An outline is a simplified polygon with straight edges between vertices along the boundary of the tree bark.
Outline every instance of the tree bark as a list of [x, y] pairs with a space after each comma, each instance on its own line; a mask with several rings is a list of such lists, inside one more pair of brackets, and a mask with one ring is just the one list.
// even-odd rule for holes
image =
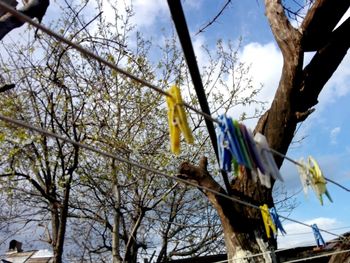
[[[262, 256], [244, 260], [243, 258], [255, 254], [267, 251], [269, 247], [275, 245], [274, 239], [268, 240], [264, 233], [260, 211], [256, 208], [248, 207], [206, 190], [201, 190], [207, 197], [210, 202], [217, 211], [222, 224], [227, 251], [228, 260], [233, 260], [240, 259], [240, 262], [261, 262], [273, 262], [269, 253]], [[190, 180], [205, 188], [210, 189], [223, 194], [226, 194], [225, 190], [214, 180], [207, 170], [207, 159], [203, 156], [198, 167], [186, 162], [182, 163], [179, 170], [181, 178]], [[247, 201], [257, 206], [262, 205], [265, 198], [263, 191], [251, 191], [254, 184], [240, 184], [241, 187], [247, 189], [243, 192], [238, 192], [232, 184], [233, 191], [238, 194], [235, 198]], [[244, 174], [243, 177], [248, 177], [248, 174]], [[247, 182], [252, 180], [242, 180]], [[268, 198], [272, 200], [270, 196]]]
[[113, 263], [121, 263], [122, 259], [120, 255], [120, 248], [119, 250], [120, 244], [119, 232], [120, 228], [120, 191], [119, 186], [118, 177], [116, 173], [116, 169], [114, 159], [112, 164], [113, 178], [113, 184], [114, 204], [113, 228], [112, 231], [112, 253]]

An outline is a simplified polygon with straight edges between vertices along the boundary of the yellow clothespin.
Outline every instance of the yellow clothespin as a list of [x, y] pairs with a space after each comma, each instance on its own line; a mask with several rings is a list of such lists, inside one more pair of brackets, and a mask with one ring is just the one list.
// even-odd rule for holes
[[333, 202], [331, 197], [326, 187], [326, 180], [318, 164], [314, 158], [310, 156], [308, 158], [309, 170], [311, 174], [311, 184], [314, 190], [320, 201], [321, 205], [323, 205], [323, 199], [322, 195], [325, 194], [331, 202]]
[[262, 205], [264, 206], [260, 206], [260, 209], [262, 216], [265, 228], [268, 239], [269, 238], [271, 237], [270, 231], [270, 227], [275, 235], [277, 232], [276, 227], [271, 217], [267, 204]]
[[169, 129], [171, 145], [171, 151], [175, 154], [180, 154], [180, 133], [182, 132], [184, 136], [187, 143], [192, 144], [194, 140], [191, 129], [189, 127], [185, 111], [183, 107], [183, 103], [179, 87], [173, 85], [167, 92], [172, 95], [166, 97], [168, 109], [168, 117]]

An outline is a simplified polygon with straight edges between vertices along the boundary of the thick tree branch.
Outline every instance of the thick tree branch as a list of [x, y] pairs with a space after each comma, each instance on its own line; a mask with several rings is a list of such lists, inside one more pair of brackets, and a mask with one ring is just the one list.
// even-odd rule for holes
[[[187, 162], [182, 163], [179, 169], [180, 174], [178, 177], [185, 179], [190, 180], [196, 183], [200, 186], [216, 191], [222, 193], [226, 193], [224, 189], [213, 179], [207, 170], [207, 158], [202, 156], [199, 166], [195, 166]], [[203, 190], [206, 195], [213, 195], [213, 193], [205, 190]]]
[[322, 48], [319, 49], [309, 64], [305, 68], [303, 71], [303, 80], [302, 85], [300, 88], [300, 99], [297, 100], [299, 105], [298, 107], [300, 111], [305, 111], [318, 103], [317, 97], [326, 83], [331, 77], [338, 67], [347, 53], [350, 46], [350, 40], [347, 36], [350, 31], [350, 17], [345, 22], [332, 33], [329, 39]]
[[[256, 243], [256, 235], [262, 236], [263, 229], [260, 211], [257, 209], [246, 206], [230, 200], [212, 192], [203, 190], [204, 194], [206, 195], [213, 206], [216, 209], [221, 220], [229, 259], [232, 259], [236, 256], [243, 250], [252, 251], [255, 253], [261, 249], [260, 245]], [[207, 170], [207, 161], [206, 157], [202, 157], [199, 166], [195, 166], [187, 162], [182, 163], [179, 169], [180, 175], [181, 178], [190, 180], [195, 182], [199, 185], [221, 193], [225, 193], [224, 189], [214, 180]], [[235, 190], [241, 191], [243, 195], [240, 199], [256, 205], [264, 204], [266, 198], [260, 198], [261, 194], [255, 194], [262, 191], [256, 188], [256, 184], [252, 182], [252, 180], [247, 178], [248, 174], [244, 173], [239, 180], [234, 180], [232, 187]]]
[[306, 16], [301, 26], [301, 31], [303, 35], [303, 46], [305, 51], [316, 51], [325, 45], [332, 33], [332, 32], [339, 21], [350, 6], [350, 1], [346, 0], [319, 0], [314, 3], [309, 11]]
[[34, 188], [38, 190], [43, 197], [51, 203], [55, 204], [55, 205], [59, 206], [59, 201], [48, 194], [46, 193], [45, 189], [43, 189], [39, 183], [29, 176], [29, 175], [14, 171], [13, 173], [3, 174], [0, 175], [0, 177], [9, 177], [14, 175], [17, 176], [22, 177], [29, 181], [34, 187]]
[[[19, 12], [32, 18], [37, 18], [40, 23], [42, 19], [45, 14], [47, 9], [49, 5], [49, 0], [29, 0], [22, 8], [18, 9]], [[7, 34], [14, 29], [19, 27], [23, 25], [25, 23], [24, 22], [20, 20], [13, 15], [9, 13], [7, 13], [0, 17], [0, 41]]]
[[6, 84], [1, 87], [0, 88], [0, 93], [13, 89], [15, 86], [15, 84]]
[[272, 32], [283, 54], [288, 54], [293, 53], [295, 49], [295, 45], [299, 45], [300, 40], [301, 36], [300, 32], [295, 29], [291, 24], [285, 14], [284, 9], [282, 5], [280, 0], [265, 0], [266, 10], [266, 15], [269, 21]]
[[[19, 3], [15, 0], [0, 0], [7, 4], [13, 7], [14, 9], [17, 5]], [[0, 19], [5, 13], [6, 15], [6, 11], [2, 10], [1, 8], [0, 11]]]

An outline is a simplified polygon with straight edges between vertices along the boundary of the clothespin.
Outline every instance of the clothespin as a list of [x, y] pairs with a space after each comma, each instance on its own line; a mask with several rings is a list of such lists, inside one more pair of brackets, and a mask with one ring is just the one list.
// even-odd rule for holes
[[244, 138], [253, 163], [255, 164], [256, 168], [258, 168], [263, 175], [265, 172], [265, 168], [260, 156], [255, 142], [253, 136], [252, 132], [243, 125], [241, 127], [242, 134]]
[[326, 244], [316, 224], [312, 224], [312, 226], [311, 224], [313, 232], [317, 245], [317, 247], [324, 247]]
[[171, 145], [171, 151], [175, 154], [180, 154], [180, 136], [181, 132], [182, 132], [187, 143], [192, 144], [194, 140], [191, 129], [189, 127], [185, 111], [183, 107], [183, 103], [179, 87], [174, 85], [167, 91], [172, 97], [167, 96], [166, 98], [168, 109], [168, 120], [170, 137]]
[[275, 180], [279, 180], [284, 181], [281, 175], [273, 157], [271, 153], [266, 139], [265, 136], [260, 133], [256, 133], [253, 139], [257, 142], [257, 146], [260, 152], [261, 157], [264, 162], [266, 170], [267, 170], [266, 174], [270, 174]]
[[218, 119], [219, 119], [220, 123], [216, 128], [218, 145], [218, 149], [220, 164], [220, 168], [228, 172], [232, 172], [232, 161], [240, 164], [243, 162], [242, 159], [241, 154], [238, 150], [237, 146], [238, 142], [234, 136], [234, 128], [232, 124], [232, 119], [227, 117], [224, 115], [220, 115]]
[[308, 159], [309, 169], [311, 176], [311, 184], [314, 190], [320, 201], [321, 205], [323, 205], [323, 199], [322, 195], [325, 194], [332, 203], [333, 201], [326, 187], [326, 183], [327, 183], [319, 166], [315, 159], [309, 155]]
[[264, 224], [267, 236], [269, 238], [271, 237], [270, 230], [271, 228], [274, 234], [278, 233], [277, 232], [276, 227], [271, 217], [267, 204], [262, 205], [264, 206], [260, 206], [260, 210], [262, 215], [262, 217]]
[[235, 128], [233, 124], [233, 120], [230, 118], [225, 117], [223, 120], [223, 122], [224, 122], [228, 140], [229, 141], [230, 149], [231, 152], [233, 157], [237, 162], [238, 164], [243, 165], [245, 164], [243, 154], [240, 148], [238, 139], [235, 133]]
[[220, 168], [228, 172], [231, 172], [232, 168], [231, 162], [232, 160], [232, 155], [229, 149], [229, 142], [228, 142], [225, 134], [225, 130], [224, 126], [220, 125], [216, 128], [217, 138], [218, 152], [219, 158]]
[[259, 151], [255, 142], [253, 136], [252, 132], [243, 125], [240, 125], [241, 132], [243, 136], [251, 161], [253, 168], [251, 171], [252, 177], [253, 175], [253, 179], [256, 183], [256, 178], [258, 177], [261, 184], [268, 188], [271, 188], [271, 183], [270, 176], [269, 174], [265, 175], [266, 173], [266, 169], [259, 153]]
[[258, 167], [257, 171], [258, 175], [261, 185], [263, 185], [268, 188], [271, 188], [271, 178], [269, 173], [263, 174]]
[[277, 228], [278, 229], [279, 229], [282, 234], [283, 235], [287, 234], [283, 227], [281, 221], [280, 223], [279, 217], [275, 208], [276, 207], [271, 207], [270, 210], [270, 214], [274, 223]]
[[237, 138], [239, 143], [239, 147], [241, 151], [244, 162], [244, 166], [249, 169], [251, 170], [253, 168], [244, 140], [242, 133], [241, 132], [240, 125], [237, 120], [233, 121], [233, 125], [235, 129], [236, 138]]
[[297, 168], [299, 173], [300, 180], [302, 184], [303, 190], [306, 196], [308, 193], [308, 188], [311, 184], [311, 176], [309, 166], [305, 163], [304, 159], [301, 158], [299, 161], [299, 162], [301, 165], [299, 166], [298, 164]]

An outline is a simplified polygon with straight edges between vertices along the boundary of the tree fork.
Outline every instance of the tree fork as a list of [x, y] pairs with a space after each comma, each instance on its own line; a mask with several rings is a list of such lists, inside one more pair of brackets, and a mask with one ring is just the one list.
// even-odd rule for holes
[[[227, 251], [228, 259], [231, 260], [240, 258], [267, 251], [270, 246], [275, 247], [276, 243], [274, 239], [267, 240], [261, 216], [260, 210], [253, 207], [246, 206], [233, 201], [205, 189], [199, 188], [207, 197], [210, 202], [217, 211], [222, 224]], [[235, 198], [246, 201], [250, 199], [250, 203], [256, 206], [262, 205], [267, 199], [272, 203], [271, 191], [259, 191], [266, 188], [262, 186], [256, 191], [252, 191], [257, 187], [251, 178], [251, 176], [247, 170], [243, 170], [239, 179], [233, 179], [231, 184], [232, 192], [235, 193], [241, 192], [240, 196], [231, 195]], [[187, 162], [182, 163], [179, 169], [180, 175], [178, 175], [180, 178], [192, 181], [202, 187], [227, 195], [224, 189], [212, 178], [207, 169], [207, 157], [202, 157], [198, 166], [193, 165]], [[250, 259], [248, 258], [239, 262], [250, 262], [251, 259], [254, 262], [273, 262], [268, 252], [264, 256], [256, 257]]]

